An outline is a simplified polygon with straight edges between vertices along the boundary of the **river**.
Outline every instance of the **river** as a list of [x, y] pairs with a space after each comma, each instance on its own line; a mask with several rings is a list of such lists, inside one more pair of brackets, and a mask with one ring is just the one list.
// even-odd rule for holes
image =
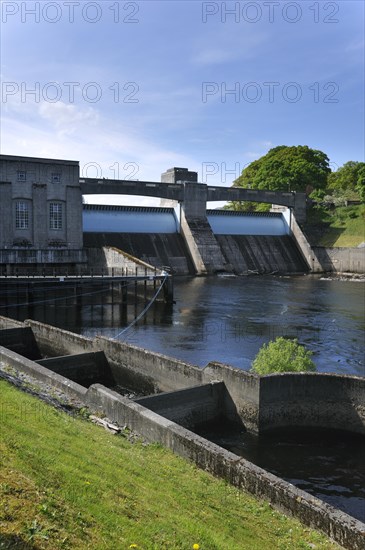
[[183, 278], [176, 278], [174, 284], [174, 296], [176, 303], [172, 306], [156, 302], [138, 323], [125, 330], [144, 309], [145, 302], [134, 303], [134, 299], [130, 300], [127, 310], [105, 293], [86, 287], [80, 300], [66, 299], [46, 288], [35, 295], [36, 304], [30, 307], [25, 299], [13, 294], [0, 296], [0, 314], [21, 320], [31, 318], [90, 336], [99, 334], [120, 339], [139, 346], [181, 359], [201, 367], [212, 361], [219, 361], [247, 371], [262, 344], [281, 336], [295, 338], [313, 352], [312, 358], [319, 372], [331, 372], [364, 376], [364, 313], [365, 305], [364, 282], [349, 280], [333, 280], [318, 276], [308, 275], [285, 277], [274, 276]]
[[[218, 361], [247, 370], [262, 344], [281, 336], [295, 338], [313, 352], [312, 358], [320, 372], [332, 372], [364, 376], [364, 282], [331, 280], [315, 276], [281, 277], [265, 276], [243, 277], [182, 278], [175, 281], [175, 304], [172, 309], [161, 305], [149, 310], [145, 318], [118, 337], [136, 345], [178, 358], [202, 367], [210, 361]], [[118, 325], [119, 317], [116, 312], [106, 311], [95, 311], [95, 307], [90, 306], [83, 311], [80, 331], [86, 335], [101, 334], [116, 337], [126, 323]], [[128, 314], [128, 324], [144, 308], [142, 303], [140, 309]], [[104, 319], [104, 325], [100, 322], [102, 314]]]

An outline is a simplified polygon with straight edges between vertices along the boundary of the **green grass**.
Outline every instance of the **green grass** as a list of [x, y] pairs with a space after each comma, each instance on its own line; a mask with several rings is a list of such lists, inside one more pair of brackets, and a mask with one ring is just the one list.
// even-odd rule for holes
[[133, 547], [142, 550], [158, 549], [187, 550], [198, 544], [201, 550], [283, 549], [335, 549], [339, 547], [322, 535], [273, 510], [268, 503], [262, 502], [211, 476], [156, 444], [131, 443], [126, 437], [114, 436], [81, 418], [73, 418], [16, 389], [4, 381], [0, 381], [0, 548], [45, 549], [127, 549]]
[[332, 210], [321, 207], [312, 208], [308, 212], [308, 219], [305, 225], [305, 230], [310, 240], [311, 244], [320, 246], [331, 247], [356, 247], [360, 244], [365, 241], [365, 205], [354, 205], [356, 206], [339, 207]]

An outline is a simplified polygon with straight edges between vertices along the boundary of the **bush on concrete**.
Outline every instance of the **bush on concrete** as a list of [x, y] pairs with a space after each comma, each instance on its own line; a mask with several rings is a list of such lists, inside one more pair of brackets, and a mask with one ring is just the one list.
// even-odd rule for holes
[[252, 370], [260, 375], [265, 375], [277, 372], [311, 372], [316, 371], [316, 367], [311, 359], [312, 353], [299, 344], [297, 339], [290, 340], [279, 336], [276, 340], [262, 346], [252, 364]]

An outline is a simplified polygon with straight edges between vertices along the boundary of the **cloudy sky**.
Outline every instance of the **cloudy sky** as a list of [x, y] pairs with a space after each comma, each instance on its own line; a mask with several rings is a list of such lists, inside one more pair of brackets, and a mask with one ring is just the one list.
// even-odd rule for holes
[[83, 176], [160, 181], [160, 174], [172, 166], [186, 167], [199, 172], [199, 182], [229, 186], [245, 165], [279, 145], [306, 145], [323, 151], [330, 157], [332, 170], [349, 160], [364, 161], [364, 3], [360, 1], [259, 1], [245, 2], [156, 1], [24, 1], [1, 1], [1, 153], [8, 154], [79, 160]]

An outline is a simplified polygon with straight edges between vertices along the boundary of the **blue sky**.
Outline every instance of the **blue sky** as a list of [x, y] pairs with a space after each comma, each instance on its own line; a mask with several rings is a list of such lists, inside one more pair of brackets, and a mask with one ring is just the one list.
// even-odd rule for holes
[[349, 160], [364, 161], [364, 3], [360, 1], [258, 1], [254, 2], [146, 1], [89, 1], [71, 2], [2, 1], [1, 28], [1, 153], [79, 160], [82, 174], [89, 177], [128, 178], [159, 181], [161, 172], [173, 166], [182, 166], [199, 172], [199, 182], [229, 186], [245, 166], [277, 145], [306, 145], [323, 151], [329, 156], [333, 170]]

